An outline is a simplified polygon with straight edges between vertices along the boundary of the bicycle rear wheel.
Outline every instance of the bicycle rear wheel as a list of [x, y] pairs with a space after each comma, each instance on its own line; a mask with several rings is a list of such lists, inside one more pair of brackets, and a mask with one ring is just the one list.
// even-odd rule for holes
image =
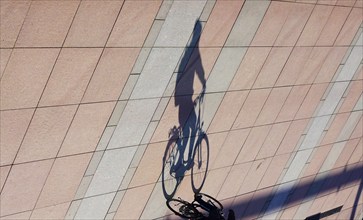
[[172, 212], [181, 217], [186, 218], [193, 219], [197, 219], [201, 217], [203, 217], [194, 206], [194, 205], [186, 201], [179, 199], [171, 199], [166, 202], [167, 206]]
[[199, 193], [201, 190], [204, 184], [206, 177], [208, 169], [209, 161], [209, 144], [208, 140], [207, 135], [203, 133], [204, 134], [200, 135], [197, 141], [194, 151], [193, 156], [193, 160], [194, 162], [191, 170], [191, 174], [192, 188], [194, 192], [195, 193]]
[[223, 209], [223, 205], [216, 199], [209, 195], [202, 193], [199, 193], [195, 194], [195, 197], [201, 196], [201, 199], [206, 202], [213, 206], [220, 211], [224, 210]]

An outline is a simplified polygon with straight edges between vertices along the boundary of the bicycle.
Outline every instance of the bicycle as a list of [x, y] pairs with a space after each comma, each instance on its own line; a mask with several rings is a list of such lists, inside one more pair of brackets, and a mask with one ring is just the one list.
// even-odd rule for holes
[[174, 126], [169, 132], [169, 140], [163, 157], [162, 180], [162, 186], [165, 198], [169, 199], [173, 197], [178, 186], [184, 177], [186, 171], [191, 169], [191, 180], [194, 193], [199, 193], [204, 184], [209, 162], [209, 144], [207, 136], [202, 127], [203, 127], [202, 117], [203, 99], [204, 93], [203, 93], [197, 97], [194, 102], [194, 107], [199, 109], [196, 121], [196, 130], [195, 134], [196, 140], [194, 146], [190, 146], [194, 143], [189, 143], [188, 154], [189, 157], [189, 151], [192, 150], [191, 157], [184, 161], [184, 156], [180, 152], [182, 147], [186, 148], [185, 144], [187, 141], [185, 137], [183, 137], [182, 128]]
[[219, 201], [212, 197], [206, 194], [202, 193], [198, 193], [194, 195], [194, 200], [190, 203], [180, 198], [168, 200], [166, 203], [168, 207], [172, 212], [181, 217], [185, 218], [198, 220], [205, 219], [224, 220], [223, 205]]

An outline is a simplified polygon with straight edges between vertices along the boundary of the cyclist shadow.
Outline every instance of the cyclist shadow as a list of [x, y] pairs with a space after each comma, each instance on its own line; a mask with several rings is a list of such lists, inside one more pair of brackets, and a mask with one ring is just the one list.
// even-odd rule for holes
[[[203, 120], [204, 94], [206, 86], [206, 81], [198, 45], [202, 27], [201, 23], [197, 19], [192, 37], [189, 44], [186, 48], [183, 56], [178, 67], [174, 96], [174, 101], [175, 105], [178, 109], [178, 114], [179, 126], [174, 126], [169, 132], [169, 140], [163, 157], [162, 180], [162, 186], [164, 195], [167, 200], [172, 199], [179, 185], [188, 171], [191, 171], [192, 188], [195, 193], [199, 192], [204, 184], [208, 168], [209, 156], [209, 144], [207, 136], [203, 129]], [[196, 78], [196, 90], [198, 91], [202, 87], [200, 94], [195, 99], [194, 90], [194, 82]]]

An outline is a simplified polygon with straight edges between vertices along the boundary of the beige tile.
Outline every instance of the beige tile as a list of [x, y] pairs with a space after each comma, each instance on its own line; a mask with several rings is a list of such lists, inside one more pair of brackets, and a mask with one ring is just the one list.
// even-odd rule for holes
[[352, 155], [352, 154], [358, 145], [358, 144], [360, 140], [358, 137], [357, 139], [354, 139], [348, 140], [349, 141], [345, 144], [344, 148], [340, 154], [338, 158], [333, 167], [333, 169], [342, 167], [346, 165], [347, 165], [349, 160]]
[[75, 156], [70, 156], [56, 159], [45, 184], [36, 206], [37, 209], [44, 207], [52, 206], [58, 204], [67, 202], [71, 202], [75, 195], [79, 185], [91, 158], [92, 154], [82, 154]]
[[141, 47], [149, 31], [160, 6], [162, 1], [156, 0], [158, 1], [125, 1], [120, 14], [114, 27], [109, 40], [106, 46], [119, 47]]
[[294, 149], [305, 129], [309, 121], [309, 119], [304, 119], [306, 120], [301, 120], [293, 121], [290, 126], [283, 140], [280, 145], [276, 154], [278, 155], [281, 154], [287, 153], [291, 153]]
[[80, 106], [72, 123], [63, 144], [59, 153], [61, 156], [94, 151], [101, 136], [113, 109], [116, 103], [114, 102], [104, 102], [106, 103], [89, 104], [85, 104]]
[[270, 187], [278, 183], [279, 182], [277, 182], [285, 166], [291, 155], [289, 154], [284, 154], [282, 155], [276, 156], [272, 159], [271, 163], [267, 169], [267, 170], [259, 185], [257, 189], [262, 189], [268, 187]]
[[218, 159], [220, 155], [220, 151], [226, 138], [228, 134], [228, 132], [220, 132], [222, 133], [208, 134], [209, 148], [210, 149], [209, 153], [209, 169], [211, 169], [214, 167], [216, 167], [216, 162]]
[[113, 26], [121, 7], [123, 1], [82, 1], [77, 11], [77, 13], [73, 21], [65, 42], [63, 46], [70, 47], [102, 47], [104, 46]]
[[52, 158], [56, 156], [72, 120], [76, 110], [77, 106], [63, 106], [61, 107], [38, 108], [35, 113], [26, 135], [15, 160], [16, 163], [26, 162], [31, 161]]
[[363, 87], [363, 81], [362, 80], [358, 80], [358, 81], [352, 81], [348, 91], [348, 95], [346, 96], [342, 105], [339, 110], [339, 112], [345, 112], [352, 111], [352, 110], [356, 104], [362, 93]]
[[355, 149], [348, 162], [348, 164], [352, 164], [358, 162], [361, 158], [363, 154], [363, 139], [361, 138]]
[[102, 57], [91, 80], [84, 97], [82, 102], [89, 102], [104, 101], [117, 100], [121, 93], [121, 92], [125, 85], [132, 68], [139, 53], [139, 49], [132, 48], [128, 49], [114, 48], [107, 48], [102, 55]]
[[247, 51], [245, 56], [242, 61], [239, 67], [229, 88], [229, 90], [236, 90], [247, 89], [251, 88], [255, 81], [268, 55], [271, 49], [270, 47], [250, 47]]
[[30, 219], [39, 220], [43, 219], [44, 220], [55, 220], [64, 219], [67, 211], [70, 205], [70, 202], [66, 202], [68, 203], [64, 203], [56, 205], [43, 208], [39, 209], [35, 209], [32, 213]]
[[119, 207], [118, 208], [116, 213], [114, 217], [115, 220], [122, 219], [139, 219], [149, 198], [154, 187], [154, 184], [150, 184], [152, 185], [147, 185], [130, 189], [127, 190]]
[[363, 125], [362, 127], [363, 121], [363, 117], [361, 117], [359, 122], [357, 124], [350, 137], [351, 139], [361, 137], [363, 133]]
[[263, 108], [258, 116], [257, 121], [256, 119], [255, 125], [260, 125], [273, 123], [275, 120], [285, 102], [286, 99], [290, 92], [291, 88], [292, 87], [282, 87], [280, 88], [273, 88], [266, 102], [263, 107]]
[[334, 45], [350, 45], [359, 27], [359, 25], [361, 25], [363, 18], [363, 16], [360, 8], [353, 8], [338, 36], [336, 40]]
[[100, 48], [94, 49], [87, 48], [81, 49], [77, 48], [63, 48], [58, 58], [52, 73], [45, 89], [39, 105], [42, 106], [61, 105], [70, 104], [78, 104], [81, 100], [92, 75], [102, 51]]
[[223, 46], [230, 31], [239, 13], [244, 1], [217, 1], [209, 17], [200, 39], [199, 46], [204, 47], [219, 46]]
[[271, 90], [272, 89], [260, 89], [258, 90], [251, 90], [236, 119], [234, 123], [233, 128], [240, 128], [249, 127], [253, 125], [259, 114]]
[[354, 6], [354, 7], [358, 7], [362, 8], [363, 6], [363, 1], [361, 0], [357, 0], [355, 5]]
[[79, 2], [77, 1], [34, 1], [31, 5], [22, 28], [15, 46], [19, 47], [58, 47], [62, 46], [78, 6]]
[[217, 111], [209, 128], [208, 127], [208, 132], [217, 132], [230, 130], [237, 116], [239, 111], [243, 104], [247, 96], [248, 92], [246, 91], [239, 91], [235, 92], [227, 92], [224, 97], [222, 102], [219, 107], [218, 111]]
[[11, 55], [12, 51], [12, 49], [0, 49], [0, 78], [2, 77], [6, 67]]
[[5, 183], [9, 173], [11, 166], [4, 166], [0, 167], [0, 191], [2, 191], [2, 189]]
[[357, 0], [337, 0], [336, 5], [342, 6], [346, 6], [350, 7], [354, 6]]
[[2, 47], [13, 47], [15, 43], [23, 23], [31, 2], [29, 1], [0, 1], [0, 11], [1, 9], [0, 16], [1, 20], [0, 27], [0, 40], [1, 38], [0, 45]]
[[1, 159], [0, 166], [12, 164], [14, 160], [22, 141], [25, 134], [34, 112], [34, 109], [26, 109], [22, 110], [2, 111], [0, 113], [0, 119], [1, 117], [0, 123], [1, 127], [0, 138], [1, 139], [0, 144], [1, 153], [0, 156]]
[[223, 183], [227, 176], [228, 172], [230, 168], [228, 167], [209, 171], [208, 173], [202, 190], [204, 190], [202, 192], [212, 196], [217, 195], [217, 194], [222, 186]]
[[17, 214], [5, 216], [6, 217], [0, 217], [0, 220], [26, 220], [30, 218], [32, 211], [25, 211], [27, 212], [22, 212]]
[[320, 145], [324, 145], [333, 143], [337, 141], [337, 138], [342, 130], [348, 119], [350, 115], [350, 112], [348, 113], [339, 114], [335, 115], [334, 119], [330, 126], [327, 128], [327, 132], [321, 142]]
[[304, 170], [302, 175], [304, 176], [304, 177], [318, 174], [320, 169], [329, 153], [332, 148], [332, 145], [324, 145], [326, 146], [318, 147], [315, 152], [316, 153], [313, 153], [311, 161], [307, 164], [307, 168]]
[[[2, 199], [0, 200], [1, 208], [0, 212], [0, 216], [8, 215], [24, 211], [32, 210], [41, 191], [52, 164], [53, 160], [38, 161], [40, 162], [27, 163], [13, 166], [2, 192]], [[26, 183], [26, 187], [24, 187], [24, 183]]]
[[10, 59], [6, 70], [1, 81], [1, 109], [27, 108], [37, 106], [39, 100], [41, 95], [52, 69], [53, 65], [58, 54], [59, 49], [15, 49]]

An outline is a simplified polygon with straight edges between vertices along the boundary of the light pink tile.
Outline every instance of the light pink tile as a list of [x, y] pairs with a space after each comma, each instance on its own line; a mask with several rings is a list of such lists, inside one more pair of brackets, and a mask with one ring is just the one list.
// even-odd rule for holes
[[230, 31], [237, 17], [244, 2], [244, 0], [240, 1], [217, 1], [213, 8], [213, 9], [204, 28], [199, 42], [199, 46], [204, 47], [219, 46], [223, 46]]
[[71, 202], [74, 197], [88, 165], [92, 155], [90, 154], [80, 154], [82, 155], [70, 156], [61, 158], [57, 158], [50, 172], [41, 194], [36, 205], [37, 209], [44, 207], [53, 206], [62, 203]]
[[290, 122], [286, 122], [284, 123], [279, 123], [273, 124], [271, 129], [258, 153], [256, 157], [256, 159], [260, 159], [269, 157], [274, 156], [284, 137], [290, 125]]
[[12, 49], [0, 49], [0, 78], [2, 77], [6, 67], [11, 55], [12, 51]]
[[270, 47], [250, 47], [247, 51], [239, 67], [229, 88], [229, 90], [236, 90], [247, 89], [251, 88], [255, 81], [268, 55], [271, 49]]
[[362, 22], [363, 18], [362, 9], [358, 8], [353, 8], [338, 36], [336, 40], [334, 45], [344, 45], [349, 46], [351, 43], [359, 27], [359, 26]]
[[281, 174], [281, 173], [285, 166], [291, 155], [289, 154], [285, 154], [277, 156], [276, 156], [272, 159], [271, 163], [267, 169], [267, 170], [258, 187], [258, 189], [260, 189], [272, 186], [276, 184]]
[[357, 80], [359, 81], [352, 81], [350, 86], [348, 92], [347, 96], [346, 96], [342, 105], [339, 110], [339, 113], [344, 112], [352, 111], [354, 107], [359, 99], [362, 93], [363, 87], [363, 81], [361, 80]]
[[355, 149], [348, 162], [348, 164], [351, 164], [356, 163], [360, 160], [362, 155], [363, 155], [363, 139], [361, 138]]
[[60, 47], [63, 43], [72, 21], [75, 13], [79, 4], [79, 1], [34, 1], [31, 5], [22, 28], [15, 46], [20, 47]]
[[274, 122], [281, 109], [284, 104], [286, 99], [290, 92], [291, 88], [292, 87], [282, 87], [280, 88], [273, 88], [271, 92], [258, 117], [255, 123], [255, 127], [257, 125], [269, 124]]
[[333, 121], [329, 127], [328, 130], [320, 144], [320, 145], [324, 145], [336, 142], [338, 137], [346, 122], [350, 115], [350, 113], [342, 113], [344, 114], [339, 114], [335, 115], [335, 117]]
[[317, 5], [314, 9], [297, 43], [297, 46], [314, 46], [320, 35], [320, 34], [324, 27], [334, 7], [332, 6], [321, 5]]
[[209, 195], [217, 195], [221, 188], [225, 179], [226, 179], [230, 167], [224, 167], [226, 168], [222, 168], [209, 171], [203, 187], [203, 193], [205, 193]]
[[115, 25], [108, 41], [107, 46], [116, 47], [140, 47], [142, 46], [157, 13], [161, 3], [161, 1], [125, 1], [120, 14]]
[[337, 1], [338, 0], [318, 0], [317, 2], [318, 4], [327, 5], [331, 5], [335, 6]]
[[293, 219], [293, 218], [299, 207], [300, 206], [294, 206], [283, 210], [282, 214], [280, 218], [281, 219]]
[[269, 55], [265, 62], [263, 67], [256, 80], [253, 86], [253, 88], [258, 88], [273, 87], [281, 72], [293, 48], [289, 47], [276, 47], [271, 50]]
[[326, 158], [330, 151], [332, 147], [332, 145], [325, 145], [327, 146], [318, 147], [315, 152], [312, 156], [312, 158], [310, 162], [307, 166], [303, 174], [304, 177], [318, 174], [319, 171]]
[[308, 211], [307, 209], [306, 215], [309, 216], [313, 215], [320, 212], [321, 210], [322, 212], [322, 207], [326, 201], [328, 197], [329, 196], [322, 196], [324, 197], [319, 197], [314, 199], [309, 209]]
[[301, 4], [295, 3], [290, 7], [290, 11], [288, 16], [275, 42], [275, 46], [294, 46], [304, 27], [314, 7], [314, 5], [310, 4]]
[[292, 4], [289, 3], [279, 2], [272, 1], [267, 12], [266, 13], [264, 18], [251, 44], [253, 46], [270, 46], [274, 45], [274, 43], [283, 25], [284, 24], [289, 12]]
[[350, 137], [351, 139], [356, 138], [362, 137], [363, 131], [363, 125], [362, 127], [363, 121], [363, 117], [361, 117], [352, 133]]
[[288, 121], [292, 120], [295, 116], [299, 108], [310, 88], [310, 85], [306, 85], [304, 86], [293, 86], [290, 93], [289, 94], [277, 117], [275, 121], [276, 122]]
[[354, 6], [354, 7], [358, 7], [362, 8], [363, 6], [363, 0], [357, 0]]
[[67, 47], [102, 47], [104, 46], [114, 24], [121, 7], [123, 1], [82, 1], [77, 11], [77, 13], [73, 21], [65, 42], [64, 45]]
[[233, 203], [233, 208], [235, 212], [235, 215], [236, 219], [243, 219], [243, 216], [247, 208], [249, 203], [252, 198], [254, 193], [252, 192], [253, 193], [244, 194], [236, 197]]
[[83, 48], [84, 49], [76, 48], [63, 48], [58, 58], [42, 97], [39, 105], [44, 106], [74, 104], [78, 104], [81, 100], [101, 54], [102, 49], [98, 48], [97, 49]]
[[1, 163], [0, 161], [1, 166], [6, 165], [12, 164], [14, 160], [19, 148], [25, 134], [34, 112], [34, 109], [27, 109], [23, 110], [1, 111], [0, 115], [1, 121], [0, 119], [1, 130], [0, 135], [1, 139], [0, 143], [1, 155], [0, 153]]
[[52, 69], [54, 63], [59, 51], [58, 49], [15, 49], [10, 59], [7, 67], [1, 81], [1, 109], [8, 109], [23, 108], [36, 107]]
[[61, 156], [94, 151], [101, 136], [105, 128], [116, 102], [106, 102], [105, 103], [87, 104], [81, 105], [78, 110], [72, 123], [65, 139], [59, 153]]
[[250, 201], [245, 212], [243, 216], [243, 218], [248, 219], [256, 219], [261, 213], [262, 212], [266, 202], [268, 202], [268, 200], [272, 191], [273, 188], [271, 187], [269, 188], [261, 189], [261, 190], [254, 192], [253, 196]]
[[117, 48], [107, 48], [103, 53], [101, 58], [99, 62], [88, 87], [82, 102], [89, 102], [104, 101], [117, 100], [121, 93], [139, 53], [139, 49], [132, 48], [128, 49]]
[[222, 132], [220, 133], [208, 134], [208, 139], [210, 148], [209, 155], [209, 169], [215, 167], [216, 167], [216, 162], [220, 156], [220, 151], [227, 136], [229, 132]]
[[234, 123], [233, 128], [240, 128], [249, 127], [253, 125], [259, 114], [271, 90], [272, 89], [259, 89], [257, 90], [251, 90], [237, 117]]
[[29, 219], [32, 213], [32, 211], [25, 211], [27, 212], [23, 212], [16, 214], [10, 215], [2, 217], [0, 217], [0, 220], [25, 220]]
[[293, 152], [294, 149], [307, 125], [309, 121], [309, 119], [304, 119], [306, 120], [301, 120], [293, 121], [290, 126], [285, 136], [278, 149], [277, 154], [277, 155], [286, 153], [290, 153]]
[[316, 45], [321, 46], [332, 46], [334, 43], [346, 19], [349, 14], [351, 9], [347, 7], [339, 7], [335, 6], [327, 22], [320, 35], [318, 41], [317, 39]]
[[247, 96], [248, 92], [246, 91], [239, 91], [235, 92], [227, 92], [224, 97], [222, 102], [216, 114], [215, 115], [213, 120], [209, 128], [208, 127], [208, 132], [217, 132], [230, 130], [237, 116], [239, 111], [243, 104]]
[[242, 163], [250, 161], [253, 161], [257, 155], [269, 132], [271, 128], [271, 125], [267, 125], [269, 126], [254, 127], [251, 131], [242, 147], [241, 151], [240, 151], [236, 160], [236, 163]]
[[[47, 176], [51, 167], [53, 160], [38, 161], [40, 162], [27, 163], [13, 166], [2, 192], [2, 198], [0, 201], [1, 206], [0, 215], [1, 216], [13, 214], [20, 212], [31, 210], [34, 208], [37, 199], [45, 182]], [[26, 188], [24, 185], [26, 182]]]
[[70, 202], [66, 202], [68, 203], [64, 203], [56, 205], [43, 208], [39, 209], [35, 209], [32, 213], [30, 219], [39, 220], [55, 220], [64, 219], [70, 205]]
[[5, 183], [9, 173], [11, 166], [4, 166], [0, 167], [0, 191], [2, 191], [2, 189]]
[[337, 0], [336, 5], [342, 6], [346, 6], [350, 7], [354, 6], [357, 0]]
[[29, 1], [0, 1], [0, 11], [1, 9], [0, 16], [1, 20], [0, 27], [0, 39], [1, 39], [0, 43], [1, 47], [13, 47], [15, 43], [26, 15], [31, 2]]
[[360, 139], [356, 138], [358, 139], [352, 139], [347, 142], [344, 147], [344, 148], [340, 154], [337, 160], [334, 165], [333, 169], [341, 167], [347, 165], [348, 161], [352, 155], [352, 154], [356, 148], [360, 140]]
[[15, 160], [16, 163], [20, 163], [25, 162], [50, 158], [54, 158], [57, 154], [75, 113], [77, 106], [62, 106], [60, 107], [38, 108], [35, 113], [26, 135]]

